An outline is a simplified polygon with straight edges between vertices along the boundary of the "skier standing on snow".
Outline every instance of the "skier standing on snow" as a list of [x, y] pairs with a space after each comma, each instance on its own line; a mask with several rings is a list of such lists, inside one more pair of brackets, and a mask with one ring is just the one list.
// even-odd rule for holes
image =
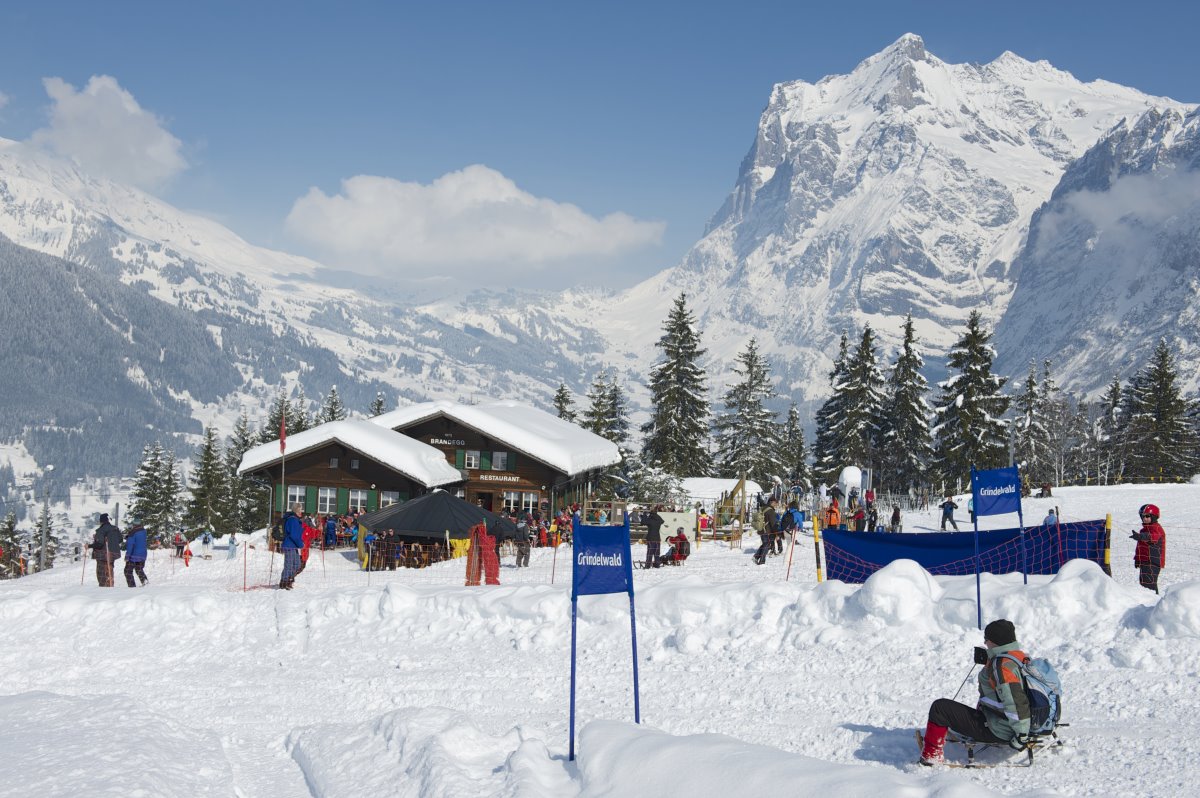
[[759, 532], [761, 543], [754, 556], [754, 562], [759, 565], [764, 565], [768, 554], [772, 552], [774, 538], [779, 532], [779, 527], [776, 506], [777, 501], [776, 497], [770, 497], [762, 517], [762, 527]]
[[1007, 743], [1016, 750], [1023, 750], [1030, 730], [1030, 706], [1019, 669], [1011, 660], [1004, 658], [993, 664], [998, 655], [1008, 654], [1023, 662], [1027, 657], [1017, 643], [1013, 624], [1004, 618], [988, 623], [984, 630], [986, 653], [986, 662], [978, 677], [979, 700], [976, 708], [948, 699], [936, 699], [930, 707], [920, 761], [920, 765], [931, 766], [943, 762], [945, 736], [949, 730], [981, 743]]
[[1154, 504], [1145, 504], [1138, 510], [1142, 521], [1142, 530], [1132, 532], [1130, 537], [1138, 542], [1135, 549], [1134, 563], [1139, 571], [1139, 581], [1142, 587], [1158, 592], [1158, 577], [1165, 564], [1165, 550], [1166, 546], [1165, 531], [1159, 523], [1159, 509]]
[[108, 514], [100, 514], [100, 526], [95, 530], [92, 545], [92, 557], [96, 562], [96, 575], [99, 587], [114, 587], [114, 577], [113, 570], [115, 561], [119, 559], [122, 545], [121, 534], [118, 528], [111, 523]]
[[132, 522], [132, 528], [126, 532], [125, 555], [126, 563], [123, 571], [129, 588], [136, 587], [134, 577], [135, 571], [142, 586], [146, 586], [148, 579], [143, 568], [147, 558], [147, 532], [143, 524]]
[[658, 514], [663, 505], [657, 505], [650, 513], [641, 517], [647, 528], [646, 540], [647, 544], [647, 549], [644, 567], [648, 568], [657, 567], [659, 558], [661, 543], [661, 528], [665, 520]]
[[945, 532], [947, 521], [951, 524], [955, 531], [960, 531], [953, 517], [953, 511], [959, 508], [950, 495], [947, 495], [944, 502], [940, 506], [942, 512], [940, 528]]

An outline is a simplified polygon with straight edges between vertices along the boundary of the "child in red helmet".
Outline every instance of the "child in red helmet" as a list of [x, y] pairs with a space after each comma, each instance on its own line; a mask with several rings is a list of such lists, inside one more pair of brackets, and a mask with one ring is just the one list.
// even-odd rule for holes
[[1159, 509], [1154, 504], [1145, 504], [1139, 509], [1142, 525], [1141, 531], [1133, 531], [1130, 537], [1138, 542], [1135, 549], [1134, 564], [1139, 570], [1139, 583], [1144, 587], [1158, 593], [1158, 577], [1161, 570], [1165, 565], [1165, 551], [1166, 547], [1165, 532], [1159, 522]]

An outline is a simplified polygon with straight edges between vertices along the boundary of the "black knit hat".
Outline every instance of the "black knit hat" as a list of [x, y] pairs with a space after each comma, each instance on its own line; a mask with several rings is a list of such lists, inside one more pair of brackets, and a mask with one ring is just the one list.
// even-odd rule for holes
[[988, 624], [984, 630], [984, 634], [985, 640], [991, 641], [997, 647], [1011, 644], [1016, 641], [1015, 630], [1014, 626], [1010, 621], [1003, 619], [998, 619]]

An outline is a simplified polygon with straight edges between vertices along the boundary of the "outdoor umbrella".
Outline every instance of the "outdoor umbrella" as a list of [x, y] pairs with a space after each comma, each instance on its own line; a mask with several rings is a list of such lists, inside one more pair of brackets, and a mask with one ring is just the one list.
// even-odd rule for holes
[[369, 531], [392, 530], [401, 535], [441, 539], [448, 533], [450, 538], [463, 539], [468, 538], [470, 528], [481, 522], [486, 523], [490, 534], [495, 535], [499, 541], [517, 537], [516, 527], [513, 522], [478, 506], [458, 498], [443, 490], [436, 490], [430, 493], [400, 504], [394, 505], [360, 516], [357, 523]]

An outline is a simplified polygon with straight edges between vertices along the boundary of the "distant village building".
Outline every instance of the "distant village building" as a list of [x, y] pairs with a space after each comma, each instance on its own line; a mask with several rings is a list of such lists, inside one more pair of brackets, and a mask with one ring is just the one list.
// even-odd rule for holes
[[437, 486], [491, 510], [523, 511], [584, 501], [601, 472], [622, 460], [616, 444], [535, 407], [509, 401], [473, 406], [439, 400], [410, 406], [366, 420], [329, 422], [286, 438], [286, 462], [276, 440], [248, 450], [242, 460], [238, 473], [258, 476], [273, 487], [273, 508], [277, 515], [296, 501], [304, 504], [306, 512], [317, 514], [343, 513], [360, 508], [368, 512], [423, 494]]

